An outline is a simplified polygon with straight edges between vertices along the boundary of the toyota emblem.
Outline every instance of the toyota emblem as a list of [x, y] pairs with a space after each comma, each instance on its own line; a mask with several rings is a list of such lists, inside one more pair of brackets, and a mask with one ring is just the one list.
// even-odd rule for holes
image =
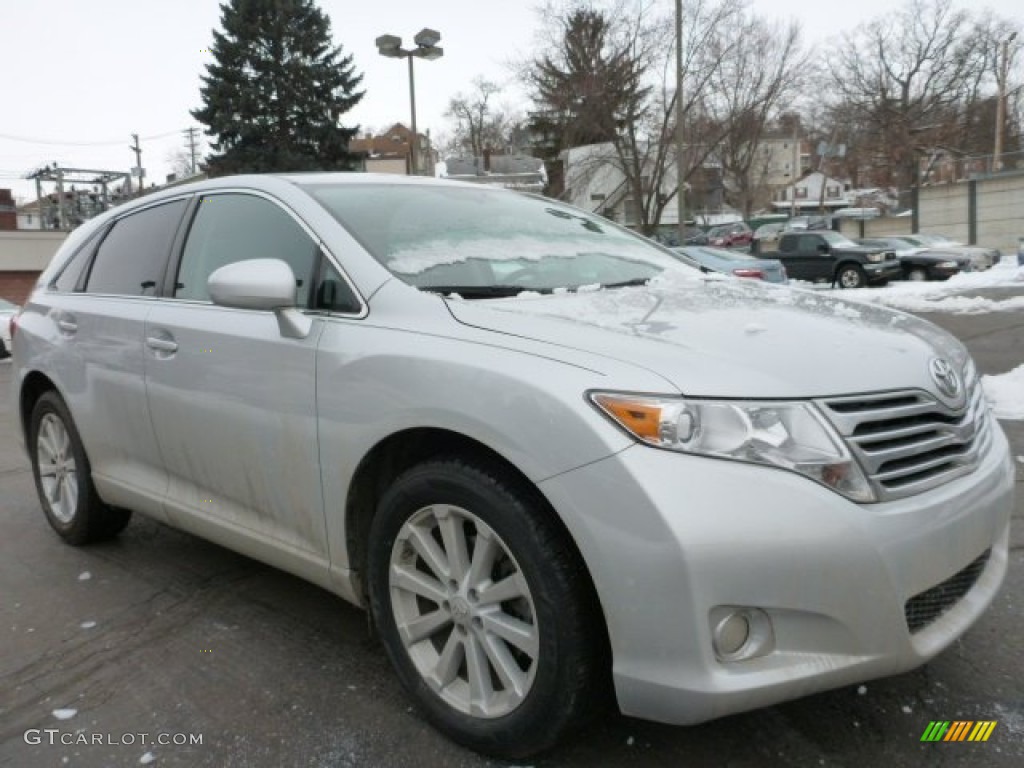
[[941, 394], [951, 399], [958, 398], [962, 390], [961, 379], [951, 364], [944, 359], [936, 358], [931, 360], [929, 365], [931, 376]]

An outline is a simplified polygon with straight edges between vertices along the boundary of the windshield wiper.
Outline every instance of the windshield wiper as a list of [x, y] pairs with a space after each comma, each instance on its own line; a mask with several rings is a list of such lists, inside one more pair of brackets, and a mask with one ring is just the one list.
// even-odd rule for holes
[[606, 283], [601, 284], [603, 288], [614, 288], [638, 286], [642, 286], [647, 284], [653, 278], [649, 277], [645, 278], [635, 278], [628, 280], [618, 282]]
[[443, 295], [456, 294], [466, 299], [512, 297], [530, 289], [519, 286], [505, 285], [486, 285], [482, 286], [464, 285], [430, 285], [426, 286], [417, 286], [421, 291], [438, 293]]

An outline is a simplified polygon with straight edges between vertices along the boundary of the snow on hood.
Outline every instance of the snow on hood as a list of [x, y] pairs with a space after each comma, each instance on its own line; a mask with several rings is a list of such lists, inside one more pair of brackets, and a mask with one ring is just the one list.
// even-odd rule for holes
[[960, 367], [966, 364], [967, 352], [955, 338], [928, 322], [883, 308], [825, 297], [811, 292], [731, 279], [707, 279], [694, 272], [665, 273], [641, 287], [482, 301], [447, 301], [454, 318], [466, 325], [571, 348], [637, 365], [661, 375], [681, 392], [692, 396], [777, 398], [826, 396], [915, 387], [934, 391], [927, 364], [934, 357], [944, 357]]

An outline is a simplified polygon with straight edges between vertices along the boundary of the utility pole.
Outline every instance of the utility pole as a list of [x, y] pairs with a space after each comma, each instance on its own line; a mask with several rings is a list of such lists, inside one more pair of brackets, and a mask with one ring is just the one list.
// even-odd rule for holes
[[198, 147], [197, 130], [195, 127], [189, 127], [183, 132], [186, 137], [186, 146], [188, 147], [190, 156], [190, 170], [192, 175], [197, 174], [197, 164], [196, 160]]
[[683, 247], [686, 241], [685, 174], [683, 116], [683, 40], [682, 36], [683, 24], [683, 15], [682, 0], [675, 0], [676, 66], [676, 93], [675, 116], [676, 123], [675, 130], [677, 189], [678, 246]]
[[61, 230], [67, 230], [67, 215], [65, 205], [65, 195], [63, 183], [64, 174], [62, 169], [54, 162], [54, 168], [56, 172], [57, 180], [58, 206], [58, 228]]
[[144, 171], [141, 160], [141, 148], [139, 144], [139, 135], [133, 132], [132, 136], [134, 143], [128, 148], [136, 154], [136, 165], [138, 180], [138, 197], [144, 193]]
[[1002, 43], [1001, 48], [1002, 58], [997, 75], [997, 84], [998, 88], [996, 110], [995, 144], [992, 168], [993, 172], [998, 172], [1002, 170], [1002, 162], [1001, 157], [1003, 150], [1005, 123], [1006, 102], [1007, 98], [1006, 89], [1008, 75], [1009, 55], [1009, 45], [1016, 37], [1016, 32], [1012, 32]]

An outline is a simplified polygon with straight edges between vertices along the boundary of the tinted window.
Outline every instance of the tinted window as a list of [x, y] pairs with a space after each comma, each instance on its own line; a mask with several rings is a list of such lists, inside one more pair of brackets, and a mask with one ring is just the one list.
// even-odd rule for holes
[[65, 266], [53, 284], [55, 290], [63, 292], [70, 292], [75, 290], [89, 263], [93, 245], [91, 244], [80, 249]]
[[209, 300], [207, 282], [210, 275], [220, 267], [242, 260], [271, 258], [285, 261], [292, 268], [298, 288], [297, 306], [308, 307], [309, 293], [319, 247], [289, 214], [276, 204], [258, 196], [241, 194], [219, 194], [202, 196], [187, 239], [176, 283], [174, 297], [195, 300]]
[[149, 208], [126, 216], [117, 221], [99, 246], [90, 271], [86, 288], [87, 292], [145, 296], [153, 296], [163, 276], [166, 262], [171, 250], [176, 231], [186, 204], [184, 199]]
[[357, 313], [360, 309], [360, 303], [353, 291], [335, 268], [324, 259], [321, 268], [321, 273], [319, 278], [315, 308], [332, 312]]
[[823, 243], [820, 237], [816, 235], [801, 235], [799, 239], [799, 250], [802, 252], [815, 252], [819, 245]]

